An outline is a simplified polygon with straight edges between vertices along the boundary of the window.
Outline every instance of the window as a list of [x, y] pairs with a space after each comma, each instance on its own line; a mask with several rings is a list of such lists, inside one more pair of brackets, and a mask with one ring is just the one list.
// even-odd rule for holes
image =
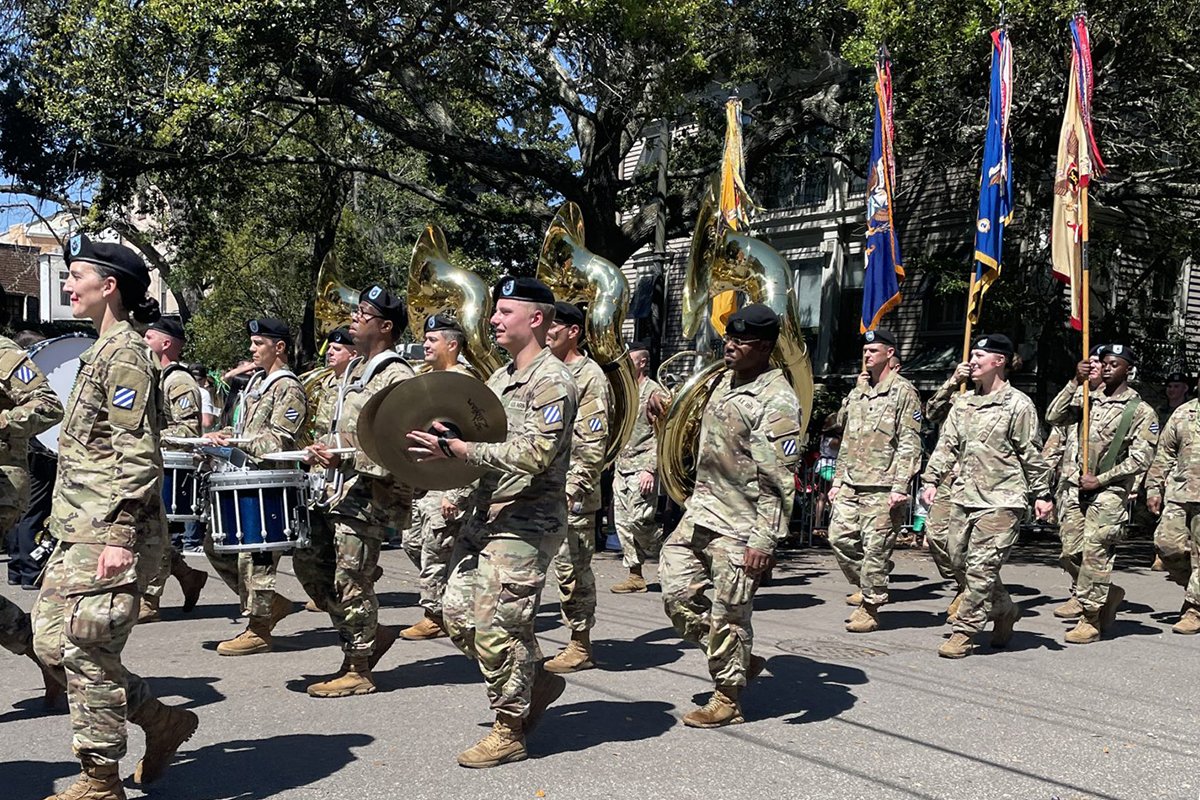
[[797, 305], [798, 323], [802, 328], [817, 328], [820, 324], [820, 318], [822, 294], [822, 274], [827, 258], [822, 255], [796, 259], [791, 262], [794, 271], [793, 286]]

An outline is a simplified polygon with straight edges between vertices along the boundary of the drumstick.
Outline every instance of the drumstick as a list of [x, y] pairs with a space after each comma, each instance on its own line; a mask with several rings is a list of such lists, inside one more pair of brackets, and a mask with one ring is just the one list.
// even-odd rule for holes
[[[269, 453], [262, 456], [263, 459], [282, 461], [289, 461], [302, 460], [309, 455], [309, 451], [305, 450], [294, 450], [292, 451], [284, 451]], [[328, 453], [342, 456], [346, 455], [350, 455], [355, 452], [355, 448], [349, 447], [344, 447], [340, 448], [329, 448]]]
[[[202, 437], [191, 437], [163, 436], [162, 441], [175, 445], [213, 445], [217, 444], [213, 440]], [[228, 444], [244, 444], [253, 440], [249, 438], [230, 438], [226, 440]]]

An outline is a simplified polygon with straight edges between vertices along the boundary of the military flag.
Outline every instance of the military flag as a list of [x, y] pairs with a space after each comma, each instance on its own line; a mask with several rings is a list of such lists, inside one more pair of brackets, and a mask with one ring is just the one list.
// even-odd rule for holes
[[898, 234], [894, 224], [893, 203], [895, 176], [892, 82], [890, 59], [883, 53], [877, 61], [875, 89], [876, 98], [874, 131], [868, 175], [866, 209], [867, 234], [863, 300], [860, 325], [860, 333], [876, 328], [884, 315], [899, 305], [901, 299], [900, 284], [904, 277]]
[[1055, 175], [1051, 241], [1053, 275], [1069, 287], [1071, 299], [1071, 326], [1080, 331], [1084, 328], [1082, 294], [1085, 277], [1087, 236], [1086, 195], [1092, 175], [1101, 176], [1106, 170], [1098, 149], [1092, 126], [1093, 73], [1090, 52], [1090, 43], [1085, 16], [1077, 15], [1070, 22], [1072, 54], [1065, 109], [1060, 134]]
[[982, 165], [975, 244], [975, 272], [971, 283], [968, 304], [968, 318], [971, 325], [978, 325], [984, 294], [1001, 273], [1004, 228], [1011, 222], [1013, 214], [1011, 138], [1009, 128], [1013, 83], [1013, 57], [1011, 44], [1004, 29], [992, 32], [992, 60], [988, 118]]
[[[720, 174], [719, 200], [721, 224], [735, 231], [745, 231], [749, 224], [748, 210], [754, 206], [746, 188], [741, 116], [742, 104], [739, 98], [730, 98], [726, 104], [726, 132]], [[726, 320], [737, 308], [737, 296], [735, 291], [730, 290], [721, 293], [713, 298], [710, 319], [713, 328], [720, 334], [724, 333]]]

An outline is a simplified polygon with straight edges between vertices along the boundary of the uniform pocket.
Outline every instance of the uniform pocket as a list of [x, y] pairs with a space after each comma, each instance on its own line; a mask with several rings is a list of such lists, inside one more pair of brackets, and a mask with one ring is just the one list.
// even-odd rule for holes
[[70, 598], [67, 608], [66, 636], [74, 645], [85, 648], [109, 645], [114, 639], [118, 631], [127, 630], [136, 620], [138, 601], [131, 591], [107, 592]]

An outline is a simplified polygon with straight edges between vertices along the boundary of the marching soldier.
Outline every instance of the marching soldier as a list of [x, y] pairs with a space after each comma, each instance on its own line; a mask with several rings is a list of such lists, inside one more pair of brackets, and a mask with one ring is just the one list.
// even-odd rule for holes
[[457, 757], [460, 766], [482, 769], [527, 758], [526, 740], [547, 707], [564, 692], [564, 679], [543, 669], [534, 624], [549, 565], [561, 546], [567, 524], [567, 473], [578, 397], [569, 370], [544, 346], [555, 312], [552, 290], [536, 278], [503, 278], [493, 291], [496, 307], [491, 320], [497, 342], [514, 360], [496, 371], [487, 382], [506, 408], [509, 428], [505, 442], [470, 443], [420, 431], [410, 431], [411, 453], [420, 460], [458, 458], [488, 470], [470, 491], [447, 492], [442, 508], [449, 518], [465, 515], [444, 597], [444, 618], [453, 643], [479, 664], [496, 718], [491, 733]]
[[[23, 349], [9, 338], [0, 335], [0, 531], [8, 532], [20, 519], [30, 503], [30, 487], [28, 470], [28, 443], [31, 438], [53, 426], [64, 418], [62, 405], [42, 372]], [[30, 616], [6, 598], [0, 597], [0, 645], [14, 654], [27, 656], [42, 669], [34, 653]], [[43, 671], [45, 682], [44, 705], [52, 709], [63, 692], [57, 681]], [[0, 301], [7, 295], [0, 286]]]
[[60, 434], [58, 470], [49, 525], [58, 542], [48, 564], [33, 616], [34, 649], [42, 663], [66, 683], [73, 734], [73, 751], [82, 763], [82, 774], [71, 787], [47, 800], [122, 800], [125, 796], [119, 775], [119, 761], [126, 753], [126, 718], [146, 730], [146, 753], [134, 772], [134, 781], [145, 786], [160, 777], [177, 748], [194, 734], [199, 719], [189, 710], [165, 706], [152, 696], [144, 680], [126, 670], [120, 656], [136, 622], [141, 591], [159, 566], [165, 520], [162, 500], [157, 370], [143, 341], [130, 324], [130, 315], [144, 324], [158, 319], [158, 303], [145, 294], [151, 279], [142, 258], [124, 245], [90, 242], [80, 234], [70, 240], [67, 259], [69, 276], [65, 284], [74, 317], [91, 319], [100, 336], [83, 356]]
[[618, 455], [614, 467], [614, 520], [622, 551], [622, 561], [629, 571], [629, 577], [610, 588], [613, 593], [631, 593], [648, 591], [642, 566], [649, 558], [657, 558], [662, 544], [661, 529], [656, 521], [657, 475], [657, 446], [654, 429], [646, 416], [649, 399], [655, 395], [664, 400], [667, 396], [664, 389], [648, 375], [649, 359], [649, 345], [641, 341], [631, 346], [629, 355], [636, 372], [638, 385], [638, 411], [630, 439]]
[[[705, 649], [715, 689], [708, 703], [682, 718], [689, 727], [714, 728], [744, 722], [739, 698], [746, 685], [765, 668], [765, 658], [752, 655], [753, 635], [751, 616], [756, 588], [778, 545], [786, 536], [794, 495], [794, 467], [799, 457], [799, 403], [783, 372], [771, 366], [769, 361], [780, 331], [780, 318], [763, 304], [750, 304], [731, 315], [727, 322], [723, 359], [730, 371], [723, 375], [704, 408], [698, 445], [695, 488], [677, 527], [663, 545], [659, 571], [665, 610], [679, 635]], [[652, 401], [652, 414], [661, 415], [662, 403]], [[713, 597], [704, 595], [711, 586]]]
[[897, 534], [896, 513], [909, 501], [909, 483], [920, 467], [922, 451], [920, 436], [922, 415], [920, 398], [913, 386], [893, 370], [891, 360], [895, 357], [896, 341], [891, 331], [880, 329], [863, 334], [863, 352], [866, 377], [860, 380], [844, 401], [838, 420], [844, 430], [835, 473], [829, 493], [833, 505], [829, 534], [830, 543], [845, 576], [856, 590], [847, 601], [857, 606], [845, 629], [850, 632], [870, 632], [879, 628], [878, 608], [887, 602], [888, 575]]
[[[1170, 521], [1166, 524], [1158, 524], [1155, 529], [1155, 543], [1156, 557], [1151, 570], [1168, 572], [1168, 578], [1182, 586], [1187, 586], [1192, 571], [1191, 542], [1187, 527]], [[1189, 401], [1191, 382], [1185, 374], [1175, 371], [1167, 376], [1165, 388], [1167, 403], [1159, 412], [1160, 430], [1164, 430], [1173, 412]], [[1176, 513], [1172, 506], [1171, 513]]]
[[[1128, 501], [1142, 475], [1151, 465], [1159, 432], [1157, 414], [1127, 383], [1129, 369], [1137, 363], [1131, 346], [1111, 343], [1102, 352], [1102, 390], [1092, 395], [1088, 441], [1089, 463], [1081, 466], [1077, 456], [1075, 470], [1079, 472], [1078, 495], [1081, 518], [1065, 522], [1076, 529], [1063, 533], [1064, 547], [1069, 536], [1081, 536], [1080, 557], [1063, 559], [1075, 582], [1075, 598], [1082, 609], [1077, 626], [1065, 635], [1068, 643], [1088, 644], [1097, 641], [1114, 620], [1125, 591], [1111, 582], [1116, 546], [1123, 536], [1129, 518]], [[1051, 425], [1078, 423], [1082, 418], [1082, 383], [1090, 379], [1092, 366], [1086, 359], [1077, 365], [1076, 374], [1051, 403], [1045, 416]], [[1075, 452], [1081, 456], [1081, 445]]]
[[[157, 358], [161, 369], [161, 392], [163, 407], [162, 437], [198, 438], [202, 433], [203, 402], [199, 385], [187, 369], [179, 361], [185, 341], [184, 327], [178, 321], [162, 318], [149, 326], [144, 336], [146, 344]], [[144, 624], [160, 620], [159, 604], [168, 576], [175, 576], [184, 594], [183, 612], [192, 611], [208, 578], [208, 573], [188, 566], [179, 550], [172, 541], [171, 532], [182, 533], [182, 524], [168, 523], [162, 560], [158, 573], [150, 581], [143, 596], [138, 621]]]
[[595, 547], [595, 516], [601, 505], [601, 483], [609, 426], [608, 416], [610, 403], [607, 379], [598, 364], [579, 350], [584, 328], [584, 313], [577, 305], [560, 301], [555, 304], [555, 318], [548, 330], [547, 341], [552, 353], [566, 365], [574, 380], [578, 399], [578, 411], [574, 420], [570, 458], [566, 487], [568, 514], [565, 540], [553, 562], [563, 620], [572, 631], [567, 647], [544, 664], [544, 668], [554, 673], [572, 673], [594, 667], [589, 630], [594, 626], [596, 601], [595, 580], [591, 565]]
[[[419, 602], [425, 613], [420, 621], [400, 632], [400, 636], [408, 640], [424, 640], [446, 636], [442, 610], [442, 602], [455, 538], [460, 526], [460, 520], [448, 520], [442, 515], [441, 505], [444, 492], [428, 491], [414, 503], [413, 521], [403, 539], [404, 549], [419, 571], [418, 584], [420, 596]], [[425, 364], [431, 371], [449, 371], [472, 374], [470, 369], [458, 359], [465, 354], [466, 338], [459, 324], [451, 317], [439, 314], [431, 317], [426, 321], [423, 347]]]
[[[216, 444], [225, 447], [233, 439], [248, 440], [238, 446], [254, 460], [268, 453], [292, 450], [298, 444], [306, 425], [307, 399], [300, 381], [288, 366], [288, 351], [292, 340], [290, 328], [280, 319], [264, 318], [247, 321], [252, 360], [257, 370], [237, 400], [234, 425], [205, 435]], [[205, 552], [218, 574], [239, 597], [243, 612], [249, 619], [248, 626], [241, 634], [218, 645], [217, 652], [225, 656], [238, 656], [269, 652], [272, 647], [272, 631], [276, 623], [293, 611], [293, 602], [275, 592], [277, 568], [281, 551], [217, 553], [211, 535], [205, 539]]]
[[[401, 529], [408, 524], [412, 493], [362, 452], [356, 431], [361, 410], [379, 391], [413, 377], [413, 370], [394, 348], [409, 321], [405, 302], [379, 283], [362, 291], [349, 328], [359, 355], [351, 364], [339, 388], [337, 404], [329, 432], [308, 448], [310, 460], [332, 472], [332, 480], [327, 480], [314, 520], [310, 548], [297, 550], [292, 559], [297, 577], [318, 606], [326, 608], [342, 640], [344, 659], [338, 674], [306, 688], [312, 697], [341, 697], [373, 693], [377, 688], [370, 672], [397, 638], [394, 630], [378, 624], [378, 600], [374, 589], [380, 549], [389, 525]], [[332, 451], [345, 447], [355, 447], [354, 455], [341, 455]]]
[[992, 647], [1006, 647], [1020, 612], [1000, 581], [1000, 570], [1016, 540], [1019, 523], [1029, 507], [1029, 497], [1048, 498], [1048, 471], [1042, 458], [1037, 415], [1033, 402], [1008, 382], [1006, 374], [1015, 353], [1009, 337], [997, 333], [976, 339], [969, 360], [975, 391], [955, 398], [935, 449], [921, 477], [923, 500], [929, 505], [949, 475], [956, 474], [949, 493], [948, 552], [959, 583], [965, 587], [953, 624], [953, 635], [937, 649], [940, 657], [961, 658], [971, 654], [975, 635], [981, 632], [989, 619], [994, 620]]
[[[1173, 411], [1160, 435], [1154, 461], [1146, 480], [1147, 502], [1150, 511], [1160, 517], [1155, 533], [1156, 545], [1163, 540], [1174, 542], [1187, 539], [1193, 552], [1200, 552], [1200, 400], [1187, 400]], [[1190, 561], [1188, 574], [1184, 577], [1180, 564], [1167, 561], [1170, 578], [1185, 587], [1184, 604], [1180, 620], [1171, 628], [1175, 633], [1191, 635], [1200, 633], [1200, 560]]]
[[[952, 505], [950, 488], [954, 483], [957, 476], [952, 471], [944, 477], [930, 507], [926, 519], [926, 540], [930, 556], [942, 577], [955, 582], [955, 595], [947, 610], [948, 623], [954, 622], [966, 586], [959, 579], [960, 572], [956, 570], [949, 549], [950, 534], [949, 527]], [[961, 393], [961, 386], [967, 385], [966, 392], [973, 392], [973, 386], [970, 382], [971, 366], [969, 362], [962, 362], [926, 403], [925, 418], [933, 424], [942, 424], [950, 413], [954, 400]]]

